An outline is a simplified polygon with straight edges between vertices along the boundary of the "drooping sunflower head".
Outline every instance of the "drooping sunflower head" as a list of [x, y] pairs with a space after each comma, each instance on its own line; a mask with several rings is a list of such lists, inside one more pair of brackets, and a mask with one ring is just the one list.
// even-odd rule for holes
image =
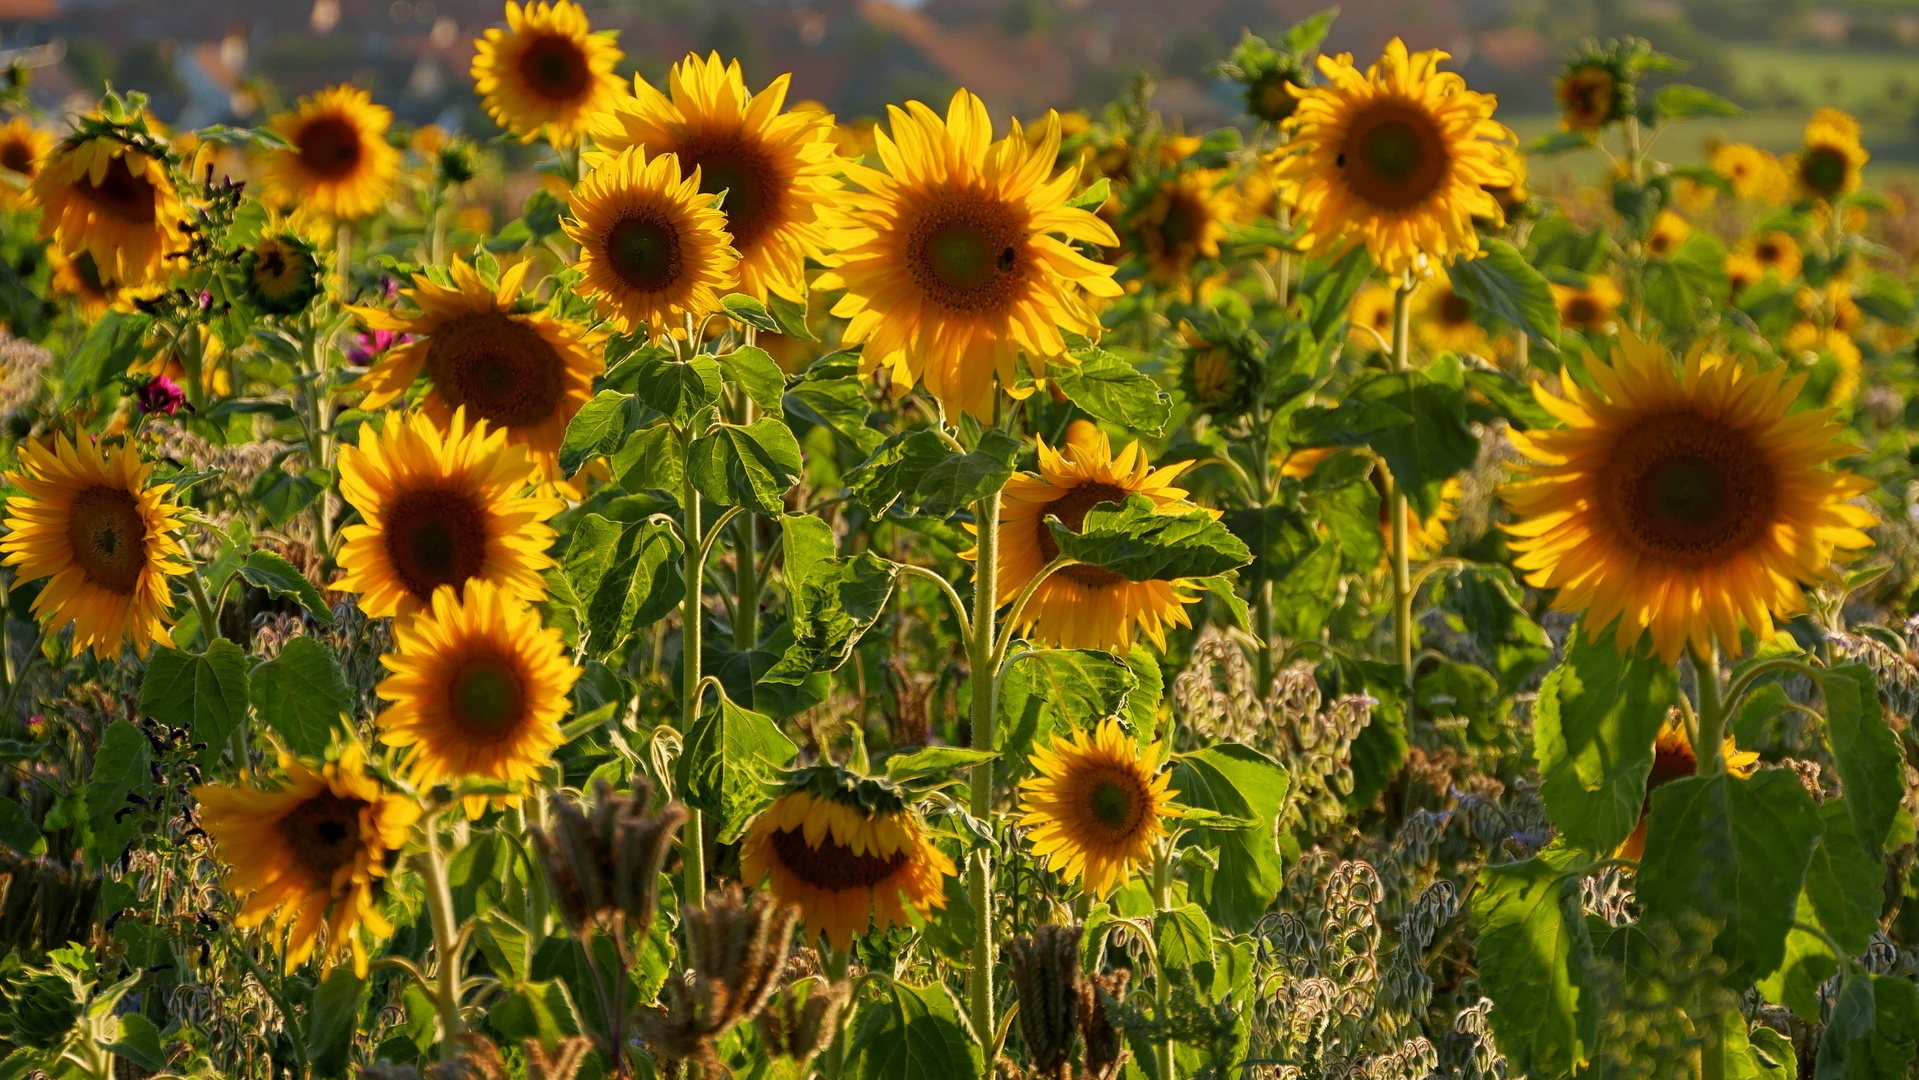
[[685, 336], [684, 317], [699, 318], [721, 310], [720, 295], [737, 283], [739, 257], [726, 230], [726, 215], [711, 205], [713, 197], [701, 193], [699, 171], [683, 176], [678, 158], [667, 153], [648, 158], [643, 147], [630, 147], [607, 159], [578, 186], [570, 200], [573, 217], [563, 222], [566, 234], [582, 247], [577, 268], [584, 276], [580, 289], [625, 333], [644, 328], [652, 335]]
[[609, 35], [592, 33], [583, 7], [572, 0], [521, 4], [508, 0], [505, 9], [508, 28], [490, 28], [476, 41], [471, 73], [485, 108], [495, 121], [528, 143], [545, 134], [556, 147], [578, 144], [594, 115], [615, 106], [625, 94], [625, 83], [612, 72], [623, 56]]
[[53, 144], [52, 136], [36, 126], [24, 115], [16, 115], [0, 128], [0, 205], [13, 206], [22, 202], [24, 189], [37, 175]]
[[48, 442], [22, 442], [20, 468], [7, 479], [24, 493], [7, 500], [6, 534], [0, 541], [4, 565], [16, 566], [18, 581], [49, 579], [33, 604], [33, 614], [52, 632], [72, 623], [75, 649], [91, 648], [99, 660], [114, 659], [127, 639], [142, 657], [156, 639], [164, 641], [172, 607], [167, 577], [189, 572], [176, 534], [183, 510], [167, 498], [171, 487], [146, 484], [152, 466], [142, 463], [131, 444], [111, 449], [58, 437]]
[[1195, 263], [1220, 256], [1219, 243], [1227, 237], [1227, 224], [1241, 218], [1244, 213], [1237, 190], [1227, 179], [1226, 170], [1216, 169], [1169, 170], [1138, 192], [1124, 224], [1128, 245], [1147, 265], [1151, 281], [1188, 287]]
[[[1637, 826], [1615, 852], [1615, 856], [1637, 861], [1643, 857], [1646, 828], [1646, 813], [1649, 809], [1651, 792], [1665, 784], [1698, 774], [1698, 763], [1683, 718], [1670, 715], [1656, 736], [1653, 762], [1646, 781], [1647, 798]], [[1729, 771], [1742, 776], [1749, 775], [1756, 769], [1760, 756], [1757, 752], [1739, 750], [1732, 735], [1723, 738], [1721, 753]]]
[[1648, 254], [1661, 258], [1670, 257], [1693, 231], [1692, 225], [1683, 218], [1669, 210], [1657, 214], [1645, 243]]
[[[391, 673], [375, 690], [390, 706], [379, 716], [382, 743], [413, 748], [407, 763], [412, 777], [422, 784], [473, 776], [504, 781], [536, 780], [564, 738], [559, 726], [570, 706], [569, 694], [581, 670], [567, 659], [558, 628], [542, 627], [539, 615], [512, 591], [500, 589], [485, 579], [468, 580], [462, 593], [442, 585], [417, 617], [395, 621], [395, 649], [380, 660]], [[477, 819], [490, 801], [487, 796], [469, 796], [464, 799], [467, 816]], [[499, 805], [518, 806], [522, 797], [510, 794], [490, 800]]]
[[723, 194], [724, 227], [739, 255], [739, 291], [764, 300], [770, 291], [794, 301], [805, 295], [804, 259], [822, 259], [829, 245], [818, 215], [840, 187], [835, 174], [842, 165], [833, 140], [833, 116], [815, 109], [782, 111], [791, 77], [783, 74], [758, 94], [748, 93], [738, 60], [724, 65], [716, 52], [704, 60], [691, 54], [667, 75], [670, 98], [636, 77], [633, 96], [595, 118], [593, 132], [596, 144], [609, 154], [640, 146], [650, 155], [675, 155], [683, 173], [697, 174], [699, 191], [709, 196]]
[[374, 103], [366, 91], [342, 84], [301, 99], [296, 110], [274, 116], [271, 126], [289, 145], [269, 153], [265, 167], [266, 197], [270, 203], [343, 219], [361, 218], [377, 211], [395, 188], [401, 154], [384, 139], [392, 118], [390, 110]]
[[848, 345], [864, 342], [860, 360], [863, 373], [886, 368], [896, 397], [922, 383], [949, 413], [991, 417], [996, 374], [1003, 387], [1015, 386], [1015, 357], [1024, 353], [1035, 376], [1067, 352], [1063, 330], [1097, 338], [1100, 324], [1086, 298], [1120, 296], [1112, 268], [1088, 259], [1069, 245], [1079, 242], [1114, 248], [1119, 240], [1093, 212], [1068, 206], [1078, 184], [1078, 169], [1054, 173], [1060, 134], [1051, 117], [1037, 146], [1019, 128], [995, 142], [984, 102], [961, 89], [943, 118], [918, 101], [890, 111], [892, 134], [876, 133], [877, 153], [887, 172], [851, 165], [847, 175], [866, 192], [842, 196], [825, 216], [837, 249], [816, 287], [847, 290], [832, 313], [850, 320], [841, 340]]
[[1596, 637], [1616, 621], [1619, 647], [1632, 649], [1646, 634], [1669, 664], [1688, 646], [1705, 651], [1715, 637], [1731, 651], [1739, 651], [1742, 624], [1763, 641], [1772, 636], [1773, 617], [1805, 610], [1802, 584], [1828, 579], [1835, 552], [1868, 548], [1874, 515], [1848, 501], [1872, 488], [1870, 480], [1822, 467], [1851, 451], [1830, 411], [1789, 412], [1806, 376], [1788, 378], [1784, 367], [1761, 373], [1750, 360], [1714, 358], [1696, 350], [1678, 370], [1658, 346], [1624, 334], [1618, 361], [1588, 363], [1597, 393], [1566, 378], [1562, 397], [1535, 390], [1541, 402], [1566, 424], [1562, 429], [1513, 432], [1510, 437], [1527, 459], [1528, 478], [1505, 486], [1502, 497], [1520, 520], [1508, 526], [1519, 567], [1535, 587], [1557, 589], [1555, 607], [1584, 613], [1589, 634]]
[[1177, 792], [1168, 788], [1171, 772], [1154, 773], [1162, 749], [1157, 743], [1144, 751], [1116, 719], [1106, 718], [1092, 731], [1081, 730], [1059, 737], [1030, 757], [1037, 775], [1021, 783], [1021, 825], [1028, 829], [1034, 852], [1066, 881], [1083, 880], [1086, 893], [1103, 898], [1151, 857], [1154, 840], [1168, 834], [1163, 821]]
[[1231, 421], [1251, 409], [1262, 392], [1264, 377], [1259, 350], [1249, 335], [1208, 321], [1201, 325], [1181, 323], [1181, 336], [1184, 343], [1179, 370], [1179, 385], [1184, 396], [1194, 407], [1221, 422]]
[[829, 764], [793, 772], [780, 795], [750, 824], [741, 849], [742, 880], [771, 890], [780, 900], [799, 907], [808, 941], [823, 932], [835, 949], [847, 950], [855, 936], [910, 924], [909, 911], [922, 920], [932, 909], [945, 907], [944, 881], [958, 872], [954, 862], [930, 841], [902, 792], [885, 782], [848, 773]]
[[47, 156], [29, 188], [29, 202], [43, 209], [37, 236], [70, 258], [87, 252], [103, 277], [133, 288], [167, 280], [174, 268], [167, 264], [186, 250], [188, 242], [182, 227], [187, 215], [168, 169], [164, 153], [150, 139], [137, 143], [91, 123], [62, 142]]
[[366, 770], [362, 748], [350, 743], [335, 760], [315, 769], [284, 753], [278, 759], [285, 780], [271, 787], [196, 787], [202, 825], [227, 865], [226, 889], [247, 899], [234, 925], [245, 928], [273, 921], [276, 939], [283, 939], [285, 969], [291, 971], [319, 951], [323, 968], [350, 954], [356, 974], [364, 978], [368, 970], [367, 941], [390, 935], [394, 929], [382, 914], [380, 892], [390, 856], [402, 847], [422, 811], [418, 802], [386, 787]]
[[1374, 282], [1367, 282], [1356, 292], [1349, 314], [1349, 321], [1355, 332], [1351, 336], [1352, 343], [1367, 351], [1374, 351], [1391, 346], [1393, 336], [1394, 294], [1392, 289]]
[[1318, 61], [1330, 84], [1303, 91], [1300, 109], [1288, 124], [1298, 151], [1285, 162], [1281, 175], [1300, 184], [1299, 209], [1315, 225], [1315, 250], [1332, 250], [1362, 242], [1389, 277], [1411, 267], [1421, 253], [1438, 261], [1471, 256], [1479, 247], [1473, 217], [1497, 217], [1499, 206], [1486, 187], [1512, 184], [1514, 174], [1503, 164], [1515, 139], [1503, 125], [1493, 120], [1494, 98], [1468, 90], [1459, 75], [1436, 68], [1445, 53], [1435, 50], [1410, 55], [1401, 41], [1393, 39], [1380, 61], [1362, 73], [1347, 54]]
[[371, 332], [395, 334], [395, 342], [351, 388], [368, 392], [361, 406], [371, 412], [402, 398], [423, 371], [432, 384], [421, 405], [441, 429], [451, 427], [456, 411], [464, 408], [469, 422], [483, 421], [506, 432], [507, 441], [522, 446], [550, 479], [559, 479], [557, 455], [567, 424], [592, 395], [592, 380], [604, 370], [604, 357], [594, 346], [603, 338], [565, 320], [523, 309], [518, 296], [531, 263], [523, 261], [502, 270], [495, 285], [458, 257], [449, 269], [452, 287], [441, 286], [422, 273], [400, 295], [416, 305], [416, 310], [356, 307], [352, 309]]
[[1711, 150], [1711, 167], [1731, 184], [1734, 194], [1743, 199], [1752, 199], [1768, 205], [1776, 205], [1788, 198], [1790, 183], [1788, 175], [1776, 156], [1755, 146], [1743, 143], [1722, 143]]
[[1487, 353], [1493, 345], [1492, 337], [1474, 318], [1478, 305], [1454, 289], [1449, 277], [1439, 274], [1415, 295], [1416, 311], [1413, 321], [1414, 334], [1428, 350]]
[[1561, 109], [1563, 128], [1568, 131], [1596, 131], [1629, 115], [1632, 110], [1631, 83], [1610, 56], [1589, 55], [1573, 62], [1555, 82], [1555, 94]]
[[1806, 128], [1804, 148], [1790, 161], [1789, 170], [1801, 194], [1809, 198], [1828, 201], [1856, 190], [1860, 183], [1862, 169], [1870, 156], [1860, 143], [1860, 130], [1857, 121], [1843, 111], [1823, 107], [1815, 113]]
[[[1089, 510], [1102, 503], [1120, 504], [1135, 493], [1151, 499], [1158, 507], [1185, 510], [1186, 491], [1172, 484], [1191, 462], [1153, 469], [1138, 441], [1114, 456], [1107, 435], [1085, 421], [1074, 421], [1064, 445], [1056, 449], [1041, 441], [1038, 447], [1040, 474], [1017, 473], [1003, 489], [998, 576], [999, 604], [1009, 603], [1059, 552], [1045, 520], [1055, 516], [1069, 529], [1079, 531]], [[1184, 606], [1196, 600], [1186, 579], [1134, 581], [1094, 565], [1072, 565], [1053, 573], [1036, 588], [1022, 614], [1019, 629], [1036, 641], [1067, 647], [1127, 652], [1138, 631], [1163, 650], [1166, 627], [1191, 625]]]
[[1608, 275], [1596, 274], [1588, 277], [1585, 285], [1580, 287], [1565, 286], [1555, 283], [1550, 286], [1563, 326], [1591, 333], [1607, 333], [1613, 326], [1618, 307], [1624, 300], [1623, 294]]
[[342, 493], [363, 520], [345, 528], [339, 562], [345, 573], [332, 586], [336, 591], [358, 593], [358, 605], [371, 617], [402, 616], [428, 608], [439, 589], [450, 586], [458, 598], [463, 589], [481, 583], [520, 602], [533, 602], [547, 595], [541, 571], [554, 564], [546, 552], [556, 534], [547, 521], [564, 507], [557, 499], [526, 494], [543, 476], [506, 432], [480, 421], [469, 426], [465, 410], [456, 409], [449, 425], [443, 429], [424, 413], [389, 414], [378, 432], [372, 423], [361, 425], [359, 446], [343, 448], [338, 460]]
[[312, 244], [292, 229], [282, 229], [265, 234], [242, 256], [241, 267], [247, 295], [261, 310], [270, 314], [291, 315], [299, 313], [320, 293], [323, 283], [323, 268]]
[[1804, 262], [1801, 249], [1791, 234], [1780, 230], [1770, 230], [1752, 235], [1741, 247], [1740, 253], [1750, 258], [1762, 276], [1770, 272], [1782, 285], [1790, 283], [1799, 277]]

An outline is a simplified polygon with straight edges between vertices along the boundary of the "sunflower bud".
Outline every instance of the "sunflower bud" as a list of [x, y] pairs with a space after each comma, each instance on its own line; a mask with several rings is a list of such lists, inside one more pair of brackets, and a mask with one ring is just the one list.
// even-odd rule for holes
[[715, 1043], [727, 1030], [759, 1013], [783, 970], [799, 911], [766, 893], [754, 893], [747, 899], [735, 885], [708, 894], [706, 906], [686, 913], [687, 962], [691, 970], [684, 979], [670, 981], [665, 988], [668, 1004], [664, 1010], [642, 1010], [635, 1023], [647, 1046], [658, 1055], [682, 1061], [695, 1060], [707, 1066], [715, 1062]]
[[242, 256], [242, 267], [246, 293], [256, 306], [269, 314], [292, 315], [304, 310], [321, 289], [323, 273], [318, 259], [308, 241], [289, 231], [265, 235]]
[[790, 1058], [802, 1069], [835, 1035], [841, 1014], [850, 996], [850, 984], [844, 981], [829, 983], [816, 976], [789, 983], [753, 1020], [762, 1044], [769, 1056]]
[[478, 160], [471, 143], [456, 140], [447, 143], [439, 149], [437, 159], [439, 176], [444, 185], [457, 186], [470, 182], [477, 176]]
[[1125, 1051], [1124, 1038], [1113, 1018], [1130, 978], [1130, 971], [1122, 969], [1091, 977], [1087, 989], [1081, 1000], [1081, 1036], [1084, 1043], [1082, 1076], [1087, 1080], [1111, 1080], [1118, 1075]]
[[1008, 939], [1005, 948], [1019, 1002], [1019, 1026], [1031, 1059], [1030, 1075], [1040, 1080], [1071, 1080], [1071, 1054], [1083, 1012], [1082, 1003], [1089, 990], [1079, 964], [1079, 948], [1084, 926], [1042, 925], [1031, 935]]
[[645, 779], [635, 777], [632, 795], [615, 797], [606, 781], [596, 781], [593, 802], [585, 807], [556, 795], [549, 804], [555, 819], [551, 829], [533, 828], [533, 838], [563, 918], [577, 935], [590, 926], [611, 926], [617, 921], [644, 936], [656, 910], [660, 873], [673, 837], [687, 817], [687, 811], [676, 801], [648, 814], [653, 788]]

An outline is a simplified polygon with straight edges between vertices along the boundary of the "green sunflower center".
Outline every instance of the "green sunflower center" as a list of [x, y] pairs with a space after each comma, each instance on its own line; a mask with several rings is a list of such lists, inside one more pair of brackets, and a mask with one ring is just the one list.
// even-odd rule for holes
[[590, 86], [591, 74], [587, 57], [577, 41], [569, 37], [560, 35], [541, 35], [528, 43], [521, 55], [518, 67], [522, 80], [534, 94], [551, 102], [566, 104], [585, 96]]
[[1801, 159], [1799, 170], [1802, 182], [1807, 189], [1819, 195], [1830, 196], [1838, 193], [1844, 188], [1849, 169], [1847, 156], [1835, 147], [1817, 146], [1808, 149]]
[[91, 203], [127, 223], [147, 225], [156, 221], [156, 188], [143, 176], [135, 175], [126, 163], [127, 156], [136, 152], [128, 150], [128, 154], [111, 159], [99, 183], [93, 183], [89, 176], [83, 176], [76, 184]]
[[1352, 121], [1336, 162], [1347, 185], [1359, 196], [1376, 207], [1389, 210], [1406, 210], [1422, 205], [1441, 191], [1450, 169], [1451, 156], [1441, 126], [1428, 110], [1411, 101], [1385, 98], [1365, 107]]
[[734, 132], [694, 138], [677, 151], [683, 169], [699, 168], [701, 192], [708, 194], [726, 193], [722, 206], [734, 248], [744, 256], [751, 253], [774, 222], [782, 180], [775, 164], [762, 146]]
[[90, 582], [103, 589], [124, 596], [134, 592], [147, 562], [145, 521], [136, 496], [118, 487], [98, 486], [82, 492], [74, 498], [68, 522], [67, 537], [70, 552]]
[[512, 733], [525, 719], [525, 690], [520, 671], [503, 656], [481, 656], [467, 659], [455, 672], [449, 687], [449, 704], [457, 723], [470, 735], [481, 741], [497, 741]]
[[[1122, 504], [1131, 492], [1109, 483], [1089, 482], [1074, 487], [1061, 497], [1046, 505], [1039, 513], [1036, 538], [1043, 566], [1059, 555], [1059, 548], [1045, 522], [1048, 516], [1057, 516], [1066, 527], [1077, 533], [1082, 529], [1085, 516], [1092, 508], [1102, 503]], [[1079, 564], [1064, 568], [1056, 573], [1092, 590], [1125, 583], [1127, 579], [1103, 568]]]
[[1299, 101], [1288, 91], [1290, 81], [1285, 72], [1276, 70], [1260, 76], [1247, 90], [1248, 113], [1263, 121], [1276, 124], [1288, 119], [1296, 110]]
[[1762, 539], [1772, 520], [1780, 483], [1767, 454], [1743, 430], [1695, 413], [1650, 417], [1623, 434], [1603, 472], [1601, 506], [1620, 537], [1643, 554], [1667, 563], [1694, 568], [1716, 564]]
[[620, 219], [609, 229], [605, 240], [606, 258], [613, 272], [629, 287], [642, 292], [657, 292], [667, 289], [680, 279], [682, 272], [679, 232], [654, 212], [636, 211]]
[[344, 116], [324, 115], [312, 119], [300, 128], [293, 142], [302, 164], [310, 172], [324, 179], [337, 180], [353, 175], [360, 162], [364, 150], [360, 129]]
[[396, 498], [384, 515], [386, 551], [395, 573], [409, 593], [422, 600], [430, 599], [435, 589], [443, 585], [459, 586], [479, 575], [484, 566], [487, 543], [487, 521], [481, 508], [470, 494], [457, 491], [430, 489], [407, 492]]
[[908, 851], [901, 849], [885, 857], [873, 851], [857, 852], [834, 841], [830, 832], [823, 836], [818, 847], [807, 844], [804, 829], [773, 831], [769, 839], [781, 865], [801, 880], [820, 889], [834, 891], [869, 888], [884, 882], [909, 861]]
[[974, 193], [930, 192], [908, 230], [905, 265], [925, 297], [937, 305], [956, 312], [990, 314], [1005, 311], [1021, 296], [1029, 261], [1024, 215], [997, 199]]
[[1135, 823], [1139, 800], [1133, 786], [1116, 779], [1099, 779], [1091, 785], [1087, 799], [1087, 810], [1098, 823], [1113, 833], [1118, 834], [1129, 832]]
[[353, 863], [361, 847], [360, 814], [369, 804], [361, 800], [339, 796], [328, 790], [323, 790], [295, 807], [280, 820], [280, 832], [295, 863], [304, 871], [311, 886], [323, 888], [329, 885], [337, 872]]
[[509, 429], [534, 427], [553, 417], [565, 399], [565, 362], [555, 347], [530, 325], [502, 311], [464, 315], [442, 324], [430, 339], [425, 366], [437, 392], [453, 407], [465, 406], [470, 419], [484, 419]]

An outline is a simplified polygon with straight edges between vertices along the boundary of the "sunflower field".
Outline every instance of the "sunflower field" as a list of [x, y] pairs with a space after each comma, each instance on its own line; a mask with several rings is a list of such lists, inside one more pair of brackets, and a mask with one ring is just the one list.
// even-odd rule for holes
[[[1865, 184], [1858, 124], [1821, 109], [1794, 155], [1723, 143], [1698, 167], [1661, 159], [1697, 119], [1738, 113], [1636, 38], [1591, 44], [1559, 76], [1560, 130], [1523, 144], [1436, 51], [1322, 56], [1330, 11], [1270, 42], [1248, 35], [1219, 71], [1243, 88], [1243, 123], [1194, 135], [1155, 114], [1144, 77], [1101, 113], [998, 122], [971, 92], [847, 124], [719, 55], [686, 55], [658, 87], [613, 75], [622, 53], [573, 0], [537, 2], [479, 40], [471, 76], [500, 140], [404, 129], [362, 89], [330, 88], [256, 129], [167, 130], [136, 90], [110, 91], [88, 115], [37, 116], [17, 75], [0, 84], [0, 379], [0, 1080], [589, 1080], [648, 1077], [756, 1080], [1906, 1079], [1919, 1073], [1919, 379], [1914, 292], [1919, 208]], [[469, 197], [511, 155], [538, 171], [503, 223]]]

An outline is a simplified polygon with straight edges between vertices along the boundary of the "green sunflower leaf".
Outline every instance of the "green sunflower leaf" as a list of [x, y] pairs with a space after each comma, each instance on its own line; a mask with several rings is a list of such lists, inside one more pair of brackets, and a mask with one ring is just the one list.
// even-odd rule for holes
[[341, 716], [352, 709], [353, 695], [346, 683], [344, 672], [330, 649], [314, 638], [303, 636], [287, 640], [278, 656], [256, 667], [250, 677], [248, 694], [257, 715], [295, 754], [316, 758], [323, 754], [335, 731], [341, 727]]
[[846, 558], [830, 554], [837, 548], [829, 525], [816, 516], [788, 515], [784, 520], [785, 568], [788, 593], [787, 624], [793, 638], [773, 666], [757, 682], [797, 686], [815, 672], [837, 670], [886, 607], [899, 565], [865, 551]]
[[321, 591], [284, 557], [270, 551], [256, 550], [249, 553], [238, 568], [240, 575], [249, 583], [264, 590], [273, 598], [290, 595], [311, 615], [320, 622], [330, 624], [334, 619]]
[[950, 991], [940, 982], [917, 988], [903, 982], [890, 982], [887, 996], [862, 1007], [847, 1055], [844, 1076], [849, 1080], [972, 1080], [982, 1074], [984, 1055], [981, 1041], [970, 1032]]
[[866, 460], [848, 471], [843, 478], [847, 487], [871, 515], [883, 515], [897, 503], [909, 512], [917, 504], [916, 493], [921, 479], [935, 466], [945, 462], [952, 452], [936, 432], [926, 427], [890, 434], [872, 450]]
[[770, 416], [746, 425], [724, 424], [693, 442], [687, 468], [699, 493], [718, 505], [737, 505], [764, 513], [777, 514], [782, 508], [784, 495], [804, 472], [799, 445], [783, 421]]
[[667, 355], [649, 358], [635, 373], [635, 395], [641, 403], [668, 416], [681, 427], [687, 427], [694, 418], [718, 400], [723, 380], [719, 364], [711, 356], [699, 355], [686, 362]]
[[1580, 907], [1578, 882], [1565, 872], [1577, 854], [1563, 847], [1549, 847], [1541, 857], [1482, 868], [1470, 908], [1476, 930], [1478, 970], [1482, 987], [1495, 1004], [1490, 1015], [1500, 1047], [1515, 1075], [1566, 1076], [1586, 1055], [1578, 1012], [1583, 976], [1593, 949]]
[[776, 414], [781, 410], [786, 383], [786, 376], [779, 366], [765, 350], [756, 347], [746, 346], [716, 358], [726, 381], [740, 385], [764, 412]]
[[722, 697], [718, 707], [699, 716], [686, 736], [686, 747], [675, 765], [675, 784], [685, 804], [712, 814], [718, 819], [720, 843], [735, 843], [764, 799], [762, 784], [795, 759], [798, 750], [771, 719]]
[[721, 302], [730, 318], [763, 331], [780, 332], [781, 328], [764, 303], [752, 296], [735, 293], [723, 297]]
[[1172, 399], [1152, 379], [1140, 373], [1124, 356], [1103, 349], [1093, 348], [1070, 353], [1073, 363], [1052, 363], [1047, 366], [1046, 379], [1077, 406], [1095, 418], [1155, 436], [1163, 431], [1172, 414]]
[[1536, 339], [1550, 344], [1558, 342], [1560, 327], [1559, 313], [1546, 278], [1512, 245], [1498, 238], [1482, 241], [1482, 256], [1474, 259], [1459, 259], [1448, 266], [1448, 274], [1458, 294], [1503, 320], [1526, 331]]
[[1086, 511], [1079, 531], [1072, 530], [1050, 514], [1045, 523], [1061, 555], [1101, 568], [1135, 582], [1212, 576], [1250, 564], [1253, 555], [1244, 542], [1207, 511], [1197, 508], [1161, 510], [1146, 495], [1131, 494], [1123, 504], [1101, 503]]
[[1826, 731], [1857, 838], [1868, 853], [1880, 851], [1904, 796], [1903, 757], [1897, 738], [1886, 723], [1879, 699], [1877, 682], [1870, 669], [1857, 663], [1834, 668], [1824, 673], [1820, 681], [1826, 704]]
[[944, 518], [973, 504], [986, 495], [1003, 487], [1012, 474], [1014, 461], [1022, 445], [1017, 438], [996, 429], [990, 429], [983, 433], [975, 450], [965, 453], [952, 453], [930, 467], [921, 475], [916, 490], [921, 512], [934, 517]]
[[98, 866], [116, 862], [129, 842], [140, 833], [141, 821], [139, 807], [128, 800], [129, 794], [150, 790], [151, 747], [146, 737], [131, 722], [116, 719], [107, 728], [94, 758], [92, 774], [86, 788], [86, 805], [88, 816], [88, 851]]
[[578, 411], [568, 424], [558, 456], [561, 475], [572, 476], [593, 457], [613, 453], [632, 426], [633, 396], [609, 389], [601, 391]]
[[1029, 756], [1041, 745], [1076, 730], [1093, 728], [1103, 718], [1120, 716], [1140, 683], [1132, 669], [1120, 659], [1104, 651], [1051, 649], [1019, 653], [1004, 667], [997, 699], [999, 719], [995, 729], [996, 744], [1003, 755], [1004, 780], [1012, 784], [1030, 773]]
[[588, 654], [601, 658], [615, 651], [628, 637], [670, 613], [686, 594], [680, 566], [681, 543], [666, 524], [644, 522], [618, 523], [594, 513], [578, 518], [561, 567], [572, 588], [579, 626], [587, 632]]
[[141, 712], [168, 726], [186, 728], [195, 742], [206, 744], [194, 758], [202, 770], [211, 767], [228, 748], [231, 737], [246, 723], [248, 702], [248, 673], [244, 655], [235, 643], [222, 638], [215, 639], [204, 654], [192, 654], [161, 646], [153, 652], [141, 684]]
[[1371, 374], [1356, 381], [1336, 408], [1312, 407], [1301, 410], [1293, 419], [1295, 445], [1370, 446], [1385, 459], [1393, 477], [1406, 492], [1413, 510], [1423, 521], [1437, 513], [1444, 481], [1475, 464], [1480, 443], [1468, 425], [1464, 375], [1457, 357], [1447, 353], [1421, 371]]
[[1215, 922], [1235, 932], [1251, 931], [1283, 885], [1283, 862], [1275, 831], [1291, 780], [1286, 770], [1259, 751], [1237, 743], [1225, 743], [1177, 757], [1168, 789], [1181, 804], [1241, 819], [1260, 821], [1258, 828], [1191, 828], [1182, 839], [1181, 846], [1198, 846], [1217, 853], [1218, 869], [1200, 872], [1193, 884], [1193, 894]]

